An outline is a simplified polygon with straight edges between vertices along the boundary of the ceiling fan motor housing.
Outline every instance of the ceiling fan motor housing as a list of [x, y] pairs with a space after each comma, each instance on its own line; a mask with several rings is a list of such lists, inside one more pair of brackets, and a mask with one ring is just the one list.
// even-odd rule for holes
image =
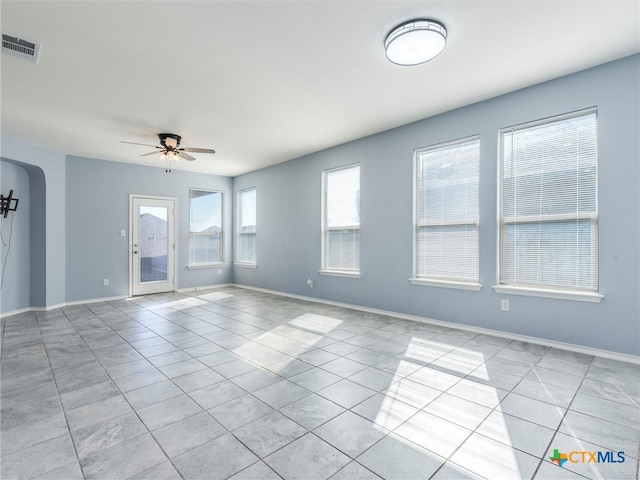
[[180, 144], [181, 136], [175, 134], [165, 133], [161, 133], [157, 135], [159, 136], [160, 142], [162, 146], [168, 149], [176, 149]]

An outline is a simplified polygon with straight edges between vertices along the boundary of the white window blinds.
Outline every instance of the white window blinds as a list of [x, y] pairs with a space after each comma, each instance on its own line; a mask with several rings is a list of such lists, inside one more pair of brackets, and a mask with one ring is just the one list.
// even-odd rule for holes
[[479, 275], [479, 138], [475, 136], [469, 138], [421, 149], [416, 152], [416, 174], [415, 245], [415, 277], [438, 280], [470, 282], [478, 282]]
[[501, 130], [500, 169], [501, 188], [500, 243], [500, 284], [511, 285], [596, 291], [598, 287], [598, 254], [597, 167], [598, 162], [597, 113], [593, 109], [531, 124]]
[[359, 239], [360, 219], [360, 165], [354, 165], [324, 172], [324, 192], [323, 255], [323, 269], [330, 270], [358, 272], [360, 264], [360, 243]]
[[201, 265], [214, 264], [223, 262], [223, 246], [222, 213], [223, 192], [190, 189], [190, 222], [189, 245], [189, 265]]
[[239, 263], [256, 264], [256, 216], [256, 189], [253, 188], [239, 191], [237, 195], [238, 201], [238, 210], [237, 214], [238, 220], [238, 224], [236, 261]]

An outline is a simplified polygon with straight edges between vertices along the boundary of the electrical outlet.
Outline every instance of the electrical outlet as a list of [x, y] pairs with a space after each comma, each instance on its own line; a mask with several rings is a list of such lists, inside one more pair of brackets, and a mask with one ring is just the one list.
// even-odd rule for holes
[[505, 299], [502, 299], [501, 302], [501, 310], [504, 311], [509, 311], [510, 309], [509, 300]]
[[306, 281], [306, 285], [307, 284], [309, 288], [313, 288], [313, 280], [309, 279]]
[[103, 286], [108, 286], [109, 284], [109, 280], [108, 278], [104, 278], [103, 281]]
[[222, 269], [218, 269], [218, 274], [219, 276], [222, 275]]
[[122, 229], [121, 231], [120, 229], [120, 236], [122, 237], [126, 237], [126, 230]]

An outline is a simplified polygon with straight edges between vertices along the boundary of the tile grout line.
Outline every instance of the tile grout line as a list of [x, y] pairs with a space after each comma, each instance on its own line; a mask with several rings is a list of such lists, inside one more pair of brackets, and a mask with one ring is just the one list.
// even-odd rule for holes
[[[258, 303], [263, 300], [261, 298], [231, 305], [227, 304], [217, 304], [224, 313], [219, 313], [214, 310], [203, 309], [208, 312], [219, 315], [216, 319], [224, 320], [217, 323], [204, 319], [206, 315], [196, 310], [192, 312], [186, 312], [177, 311], [177, 313], [184, 313], [185, 318], [177, 316], [173, 318], [163, 315], [169, 315], [174, 312], [164, 312], [161, 314], [149, 309], [144, 300], [154, 303], [159, 306], [163, 303], [145, 295], [140, 303], [135, 305], [138, 310], [155, 314], [164, 322], [168, 322], [180, 328], [186, 333], [188, 332], [203, 339], [209, 344], [215, 345], [223, 350], [220, 350], [234, 355], [239, 360], [255, 367], [248, 372], [226, 376], [217, 371], [215, 367], [203, 364], [207, 371], [212, 371], [220, 375], [223, 380], [201, 388], [206, 388], [225, 381], [229, 382], [244, 392], [243, 396], [248, 395], [260, 402], [268, 405], [271, 410], [279, 413], [303, 429], [306, 433], [292, 440], [266, 455], [262, 457], [246, 445], [230, 430], [218, 421], [209, 411], [216, 407], [205, 409], [203, 405], [191, 397], [190, 393], [183, 387], [174, 382], [175, 379], [198, 372], [191, 372], [175, 377], [169, 377], [154, 364], [149, 361], [155, 356], [165, 355], [162, 353], [148, 357], [130, 343], [136, 340], [129, 340], [121, 335], [119, 331], [125, 330], [125, 328], [118, 330], [103, 316], [110, 312], [104, 312], [100, 313], [99, 309], [92, 309], [87, 305], [81, 305], [112, 332], [117, 335], [124, 341], [124, 345], [126, 345], [138, 353], [146, 361], [153, 365], [153, 369], [162, 373], [166, 380], [161, 380], [160, 382], [168, 381], [178, 389], [181, 393], [194, 402], [215, 421], [219, 424], [224, 431], [229, 434], [247, 449], [256, 455], [259, 460], [245, 467], [241, 470], [231, 475], [235, 475], [259, 463], [264, 463], [270, 470], [274, 471], [263, 459], [277, 452], [310, 433], [319, 440], [326, 443], [336, 450], [341, 451], [339, 448], [324, 440], [315, 433], [315, 430], [338, 417], [347, 411], [369, 422], [373, 425], [378, 425], [373, 422], [363, 415], [352, 410], [374, 397], [381, 394], [384, 395], [385, 390], [395, 383], [407, 378], [417, 372], [428, 367], [443, 372], [448, 373], [452, 371], [446, 365], [436, 364], [439, 360], [452, 354], [466, 345], [481, 334], [476, 334], [460, 344], [449, 344], [454, 346], [445, 352], [438, 352], [438, 355], [427, 363], [420, 362], [420, 367], [414, 370], [394, 381], [396, 375], [377, 367], [377, 365], [385, 361], [392, 360], [400, 362], [404, 358], [397, 354], [390, 354], [385, 351], [374, 350], [374, 346], [393, 341], [396, 338], [404, 336], [407, 331], [390, 336], [379, 336], [374, 333], [392, 324], [384, 325], [378, 324], [378, 315], [373, 318], [376, 326], [364, 331], [357, 332], [346, 329], [345, 331], [354, 334], [341, 340], [333, 338], [330, 344], [317, 347], [315, 343], [309, 343], [293, 338], [282, 336], [283, 339], [297, 342], [295, 346], [297, 351], [298, 345], [305, 348], [304, 353], [319, 351], [324, 351], [336, 356], [334, 359], [318, 364], [306, 362], [298, 358], [303, 354], [297, 354], [285, 353], [287, 348], [283, 346], [282, 349], [276, 349], [269, 345], [260, 343], [255, 341], [255, 332], [248, 331], [241, 329], [233, 329], [229, 330], [224, 327], [218, 327], [218, 324], [229, 324], [230, 322], [239, 323], [263, 332], [270, 332], [269, 328], [273, 329], [289, 323], [285, 319], [277, 320], [271, 320], [254, 313], [258, 308]], [[275, 365], [287, 360], [280, 360], [267, 364], [254, 363], [255, 359], [234, 353], [233, 342], [225, 347], [219, 344], [215, 340], [211, 340], [193, 331], [192, 329], [205, 328], [204, 325], [199, 327], [193, 327], [196, 321], [214, 326], [234, 336], [237, 340], [244, 339], [249, 342], [285, 355], [291, 359], [290, 361], [297, 360], [301, 362], [308, 363], [310, 372], [316, 369], [335, 375], [333, 372], [323, 369], [322, 366], [335, 360], [344, 359], [359, 363], [363, 365], [364, 369], [346, 376], [342, 373], [337, 375], [338, 379], [329, 385], [325, 385], [320, 388], [307, 388], [290, 379], [299, 374], [303, 374], [305, 372], [295, 373], [286, 376], [282, 376], [274, 370], [268, 369], [269, 365]], [[311, 430], [297, 422], [295, 419], [289, 417], [281, 411], [284, 406], [289, 405], [309, 396], [314, 395], [325, 398], [318, 392], [344, 380], [347, 380], [357, 385], [370, 389], [375, 392], [371, 395], [348, 408], [338, 404], [344, 410], [340, 413], [326, 420], [322, 423], [316, 426]], [[401, 426], [413, 418], [419, 413], [424, 412], [426, 407], [439, 399], [446, 393], [466, 401], [476, 402], [450, 392], [451, 390], [463, 380], [475, 381], [471, 375], [485, 364], [490, 359], [495, 357], [506, 349], [517, 340], [513, 340], [502, 346], [486, 358], [485, 357], [484, 362], [474, 368], [469, 372], [463, 375], [459, 372], [454, 374], [458, 379], [444, 390], [436, 389], [440, 392], [424, 406], [420, 408], [414, 413], [390, 430], [385, 428], [384, 436], [375, 442], [357, 455], [357, 457], [361, 456], [367, 451], [389, 436]], [[257, 391], [283, 381], [284, 380], [294, 383], [309, 392], [303, 397], [296, 399], [285, 405], [277, 407], [267, 404], [254, 394]], [[75, 324], [64, 309], [60, 309], [61, 313], [91, 353], [94, 359], [100, 365], [102, 369], [133, 412], [144, 426], [146, 430], [176, 471], [181, 477], [185, 477], [176, 466], [171, 458], [158, 441], [153, 433], [140, 417], [137, 411], [128, 400], [125, 394], [120, 387], [116, 384], [112, 374], [108, 372], [100, 359], [96, 357], [94, 350], [87, 342], [83, 336], [86, 332], [80, 333]], [[472, 435], [476, 434], [480, 427], [493, 412], [497, 411], [503, 400], [511, 394], [515, 394], [515, 390], [527, 377], [534, 370], [536, 365], [543, 361], [552, 349], [548, 348], [535, 362], [529, 362], [529, 368], [524, 375], [516, 374], [520, 378], [508, 391], [501, 387], [494, 387], [486, 385], [495, 389], [505, 390], [508, 394], [493, 407], [488, 412], [474, 429], [470, 429], [470, 433], [461, 441], [453, 451], [438, 467], [432, 475], [435, 475], [446, 465], [449, 460], [462, 446]], [[148, 324], [142, 323], [133, 316], [134, 311], [125, 312], [117, 306], [113, 305], [109, 302], [103, 302], [112, 309], [127, 318], [128, 321], [134, 322], [138, 325], [174, 347], [180, 352], [186, 353], [190, 358], [200, 362], [197, 357], [185, 351], [188, 347], [183, 347], [179, 345], [185, 343], [182, 339], [169, 340], [163, 335], [172, 335], [173, 332], [165, 333], [158, 333], [150, 328]], [[586, 380], [589, 371], [594, 362], [595, 357], [591, 356], [588, 367], [583, 373], [579, 383], [566, 407], [550, 403], [544, 400], [529, 396], [525, 393], [518, 393], [527, 398], [546, 403], [556, 408], [564, 408], [564, 412], [560, 421], [554, 430], [549, 443], [546, 448], [545, 453], [546, 453], [557, 436], [562, 425], [583, 384]], [[250, 390], [235, 383], [233, 379], [255, 371], [264, 371], [279, 377], [278, 381], [257, 389]], [[392, 383], [381, 389], [372, 388], [355, 380], [350, 379], [368, 368], [376, 369], [376, 371], [394, 375], [392, 378]], [[86, 477], [84, 470], [80, 461], [74, 439], [70, 429], [67, 417], [67, 412], [62, 403], [60, 392], [58, 386], [47, 347], [45, 343], [41, 327], [36, 314], [35, 319], [39, 337], [45, 349], [49, 369], [52, 373], [58, 399], [58, 403], [61, 405], [65, 419], [67, 430], [73, 445], [75, 455], [81, 470], [82, 475]], [[378, 353], [387, 357], [383, 360], [366, 362], [362, 359], [356, 360], [347, 357], [360, 351], [370, 351]], [[336, 343], [342, 343], [354, 346], [357, 350], [348, 353], [336, 354], [328, 350], [325, 350], [324, 346], [329, 346]], [[244, 312], [275, 325], [267, 328], [249, 323], [247, 323], [241, 319]], [[299, 305], [294, 303], [290, 311], [297, 315], [300, 312], [318, 312], [313, 307], [312, 302], [306, 302]], [[281, 315], [285, 318], [287, 312], [286, 308], [279, 309], [275, 304], [270, 304], [268, 309], [272, 317]], [[420, 343], [424, 343], [434, 339], [441, 335], [446, 335], [456, 331], [455, 327], [446, 329], [435, 333]], [[368, 319], [355, 316], [351, 319], [350, 315], [344, 322], [352, 322], [354, 326], [365, 326]], [[346, 467], [352, 462], [360, 466], [368, 471], [372, 471], [367, 467], [360, 463], [353, 457], [343, 452], [349, 458], [349, 462], [331, 475], [334, 475]], [[532, 474], [532, 476], [537, 475], [543, 464], [545, 456], [543, 455]], [[155, 430], [183, 421], [201, 413], [199, 412], [161, 427]], [[6, 322], [2, 322], [2, 343], [5, 341], [5, 336]], [[376, 339], [375, 343], [366, 343], [364, 338], [355, 338], [368, 336], [372, 339]], [[135, 474], [138, 475], [150, 470], [162, 464], [162, 461], [146, 470]], [[151, 384], [142, 386], [129, 391], [133, 391], [157, 384], [159, 381]], [[431, 451], [408, 439], [408, 442], [415, 444], [421, 449]], [[461, 358], [462, 363], [472, 366], [474, 362], [468, 362]], [[437, 414], [431, 414], [443, 420], [450, 422], [449, 419], [441, 417]], [[302, 327], [295, 325], [296, 328], [306, 332], [310, 331]], [[182, 455], [202, 445], [199, 445], [179, 454]], [[231, 340], [233, 337], [226, 337], [219, 340], [223, 344], [227, 338]], [[497, 371], [515, 375], [506, 370], [500, 369]], [[247, 425], [264, 417], [264, 415], [247, 423]], [[233, 402], [237, 399], [231, 399], [221, 405]], [[204, 445], [215, 440], [216, 437], [202, 444]], [[438, 459], [443, 457], [432, 452]], [[192, 296], [186, 295], [180, 298], [191, 298]], [[522, 451], [511, 446], [507, 445], [511, 449]], [[525, 419], [521, 419], [530, 423], [532, 420]], [[432, 389], [431, 386], [417, 382]], [[329, 338], [323, 334], [319, 334], [324, 338]], [[524, 452], [526, 455], [536, 456], [529, 453]], [[175, 297], [166, 296], [170, 299], [175, 299]], [[325, 399], [328, 401], [334, 403], [331, 399]], [[145, 435], [143, 433], [133, 438]], [[592, 396], [588, 392], [584, 395]], [[636, 464], [636, 473], [639, 467]], [[484, 403], [479, 405], [487, 407]], [[452, 422], [455, 426], [460, 424]], [[273, 471], [276, 475], [280, 476], [277, 472]], [[185, 311], [189, 309], [193, 307], [187, 307]], [[398, 345], [404, 345], [400, 341]], [[2, 349], [2, 344], [0, 345], [0, 352]], [[536, 421], [531, 423], [538, 425]], [[501, 444], [501, 441], [493, 440]], [[199, 308], [197, 305], [192, 308]], [[348, 314], [351, 311], [346, 309]], [[161, 402], [157, 402], [151, 405], [154, 405]], [[584, 414], [591, 417], [591, 414]], [[122, 442], [113, 446], [120, 445]], [[311, 330], [312, 333], [318, 333]], [[353, 343], [348, 342], [351, 339]], [[229, 363], [232, 361], [223, 363], [224, 364]], [[522, 418], [517, 415], [516, 418]], [[124, 365], [130, 362], [125, 362]], [[397, 400], [403, 403], [402, 400]], [[233, 429], [241, 428], [242, 426]], [[361, 330], [357, 328], [354, 330]]]
[[[237, 437], [234, 433], [222, 424], [216, 420], [214, 416], [205, 408], [195, 400], [191, 398], [191, 397], [188, 392], [185, 392], [180, 386], [175, 384], [172, 379], [173, 378], [168, 378], [168, 380], [172, 382], [178, 388], [193, 401], [197, 404], [202, 408], [204, 413], [206, 413], [215, 421], [229, 434], [235, 439], [239, 442], [255, 455], [259, 460], [246, 467], [245, 468], [245, 469], [250, 467], [254, 465], [259, 462], [264, 462], [263, 458], [256, 452], [253, 451], [249, 446], [244, 444], [241, 439]], [[145, 426], [156, 442], [171, 462], [174, 467], [179, 473], [182, 477], [182, 474], [178, 469], [173, 462], [173, 461], [169, 455], [165, 452], [161, 445], [157, 440], [152, 431], [148, 429], [147, 425], [140, 419], [141, 421]], [[194, 449], [211, 442], [215, 440], [215, 438], [204, 443], [204, 444], [193, 447], [188, 450], [184, 452], [180, 453], [180, 455], [186, 454], [188, 452], [193, 450]], [[243, 390], [246, 394], [250, 395], [260, 401], [262, 401], [256, 397], [250, 392], [246, 390], [240, 386], [234, 383], [237, 387]], [[235, 377], [226, 377], [223, 375], [221, 375], [225, 380], [229, 381], [233, 381], [230, 379]], [[166, 426], [168, 426], [181, 421], [185, 419], [183, 417], [183, 419], [177, 421], [159, 428], [163, 428]], [[215, 369], [211, 367], [205, 365], [207, 369], [215, 371]], [[217, 342], [201, 337], [211, 343], [215, 343]], [[226, 351], [230, 352], [230, 350], [226, 349], [226, 348], [219, 345], [218, 345]], [[174, 345], [182, 351], [184, 351], [185, 350], [181, 347]], [[136, 414], [137, 416], [137, 411], [130, 405]], [[279, 411], [278, 409], [274, 409], [273, 407], [269, 406], [271, 408], [275, 411]], [[251, 421], [259, 420], [257, 419], [262, 418], [265, 416], [263, 416], [253, 420]], [[185, 418], [189, 418], [198, 414], [195, 414]], [[161, 317], [168, 321], [172, 321], [170, 320], [165, 318], [165, 317]], [[148, 357], [143, 356], [148, 362]], [[228, 402], [223, 403], [223, 404], [228, 403], [235, 400], [231, 400]], [[156, 334], [158, 335], [164, 339], [161, 334]], [[306, 428], [300, 425], [303, 428], [309, 432]], [[151, 405], [154, 405], [162, 402], [158, 402], [154, 404]], [[130, 345], [131, 347], [135, 349], [136, 348]], [[257, 365], [255, 366], [260, 368], [262, 368]], [[287, 378], [283, 377], [281, 378], [285, 379]], [[237, 428], [241, 428], [243, 426], [241, 426]], [[237, 472], [232, 475], [234, 475], [239, 472]], [[273, 373], [277, 376], [278, 374]], [[225, 316], [224, 316], [226, 318], [230, 318]], [[227, 330], [222, 327], [224, 330]], [[121, 394], [124, 396], [124, 393]], [[165, 341], [169, 341], [167, 340], [165, 339]], [[153, 366], [156, 368], [159, 368], [157, 367]], [[285, 444], [282, 448], [284, 448]], [[205, 387], [202, 388], [206, 388], [206, 385]], [[126, 338], [125, 341], [127, 341]], [[242, 337], [245, 338], [247, 337]], [[231, 362], [226, 362], [229, 363]], [[276, 363], [278, 362], [273, 362]], [[241, 375], [236, 375], [239, 376]], [[145, 387], [140, 387], [143, 388]], [[125, 399], [126, 401], [126, 396]], [[247, 422], [250, 423], [252, 422]], [[220, 437], [215, 437], [218, 438]], [[294, 441], [296, 440], [291, 440]]]
[[[579, 390], [583, 383], [589, 370], [595, 359], [593, 355], [590, 361], [588, 367], [583, 374], [579, 384], [576, 389], [562, 416], [558, 425], [555, 430], [553, 435], [546, 448], [545, 452], [548, 452], [557, 436], [562, 425], [568, 413], [573, 402], [578, 394]], [[533, 478], [535, 477], [545, 461], [544, 456], [540, 461], [532, 477]], [[571, 472], [580, 475], [576, 472]]]
[[[141, 423], [153, 439], [156, 444], [160, 449], [182, 478], [184, 478], [177, 468], [176, 469], [171, 459], [167, 454], [146, 425], [139, 416], [137, 411], [129, 402], [124, 394], [111, 375], [106, 369], [98, 357], [96, 357], [94, 351], [86, 342], [86, 341], [82, 335], [77, 329], [74, 323], [70, 320], [62, 308], [62, 312], [69, 321], [78, 335], [82, 340], [84, 344], [91, 352], [95, 359], [100, 365], [105, 373], [118, 391], [123, 400], [128, 404], [132, 411], [140, 421]], [[86, 480], [86, 477], [82, 463], [79, 458], [71, 430], [67, 424], [69, 430], [69, 434], [72, 439], [78, 461]], [[144, 436], [145, 432], [141, 434], [125, 440], [106, 449], [100, 451], [105, 451], [118, 446], [125, 442]], [[161, 462], [141, 472], [134, 473], [134, 476], [144, 473], [144, 472], [156, 467], [162, 463]], [[88, 309], [91, 313], [103, 323], [106, 323], [89, 308]], [[106, 324], [112, 331], [113, 333], [117, 334], [117, 332], [112, 329], [110, 325]], [[63, 410], [65, 413], [65, 420], [66, 418], [66, 411], [63, 405]], [[116, 417], [110, 417], [108, 420]], [[91, 403], [97, 403], [96, 401]], [[57, 382], [56, 387], [57, 389]]]
[[[80, 461], [75, 441], [72, 434], [67, 415], [67, 411], [64, 407], [55, 374], [49, 354], [49, 350], [43, 337], [39, 319], [37, 313], [36, 313], [35, 317], [38, 328], [38, 333], [41, 339], [45, 352], [53, 380], [61, 410], [64, 416], [68, 436], [71, 441], [77, 463], [81, 473], [86, 480], [86, 477], [82, 463]], [[61, 310], [61, 312], [67, 320], [71, 323], [65, 312]], [[75, 326], [72, 325], [74, 329], [75, 331]]]

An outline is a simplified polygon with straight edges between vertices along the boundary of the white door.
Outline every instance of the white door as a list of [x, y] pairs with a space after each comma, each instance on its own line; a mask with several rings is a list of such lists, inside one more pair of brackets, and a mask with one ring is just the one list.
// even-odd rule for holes
[[131, 295], [139, 295], [175, 291], [175, 199], [150, 197], [131, 196], [131, 248], [130, 252], [131, 276]]

